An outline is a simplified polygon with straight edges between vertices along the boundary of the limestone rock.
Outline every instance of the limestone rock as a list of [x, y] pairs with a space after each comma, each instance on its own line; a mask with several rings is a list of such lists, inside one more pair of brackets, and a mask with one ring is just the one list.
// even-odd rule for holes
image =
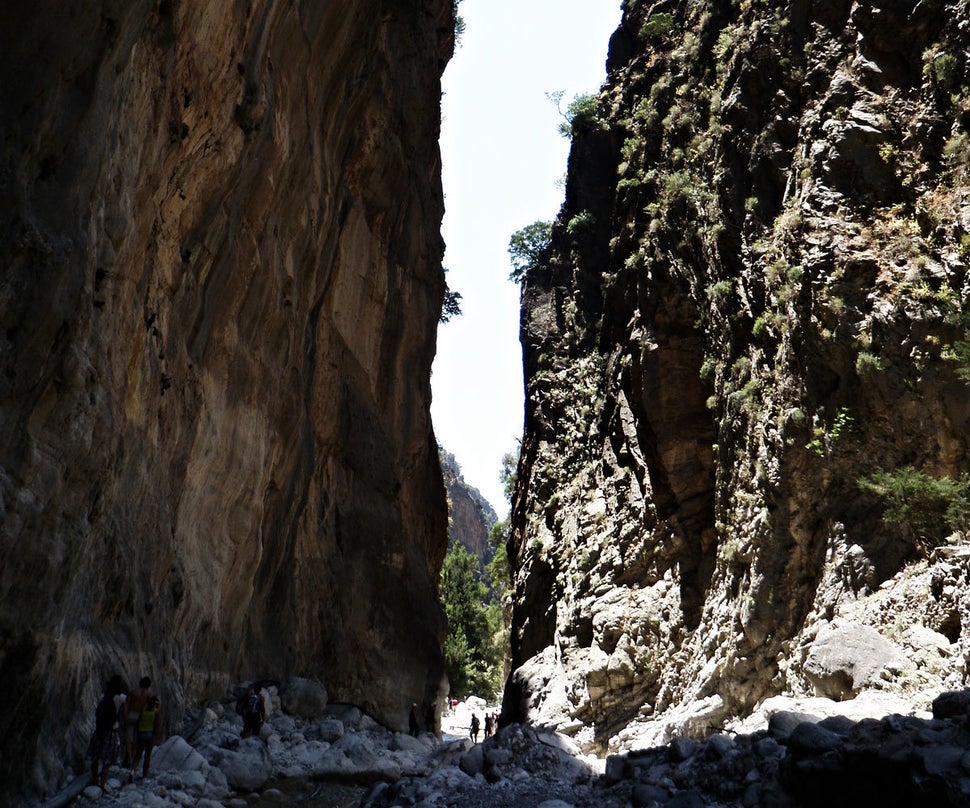
[[824, 630], [812, 645], [803, 668], [804, 675], [814, 684], [818, 695], [840, 700], [878, 682], [881, 675], [889, 669], [899, 670], [907, 663], [897, 646], [870, 627], [859, 625], [845, 625]]
[[0, 680], [19, 696], [11, 726], [25, 728], [0, 740], [0, 790], [26, 788], [26, 772], [57, 774], [82, 753], [105, 678], [119, 671], [133, 684], [146, 672], [157, 682], [167, 720], [177, 725], [183, 703], [224, 691], [230, 677], [325, 677], [330, 693], [403, 728], [411, 699], [440, 697], [444, 624], [434, 586], [446, 545], [446, 505], [430, 416], [430, 372], [443, 293], [439, 134], [440, 75], [454, 44], [453, 4], [448, 0], [395, 3], [353, 0], [304, 5], [197, 0], [63, 3], [10, 0], [0, 10], [0, 117], [7, 123], [0, 149], [0, 593]]
[[[586, 751], [625, 751], [687, 733], [702, 739], [776, 695], [848, 697], [868, 688], [907, 702], [906, 712], [925, 711], [939, 690], [967, 685], [967, 562], [958, 552], [933, 548], [962, 540], [944, 501], [906, 496], [906, 516], [895, 520], [887, 498], [864, 484], [886, 471], [901, 485], [926, 476], [946, 487], [970, 472], [970, 398], [967, 394], [970, 284], [965, 213], [970, 195], [966, 92], [970, 35], [967, 0], [926, 4], [794, 3], [775, 15], [757, 5], [659, 4], [630, 0], [611, 43], [607, 80], [590, 113], [575, 123], [563, 204], [542, 260], [523, 280], [521, 330], [526, 386], [526, 419], [512, 512], [509, 554], [516, 575], [505, 717], [549, 726], [572, 735]], [[854, 658], [831, 659], [824, 630], [840, 624], [866, 625], [869, 639]]]
[[280, 690], [280, 697], [282, 709], [288, 714], [306, 719], [320, 718], [324, 715], [327, 704], [327, 691], [321, 683], [297, 677], [291, 677]]
[[453, 455], [441, 449], [440, 453], [443, 477], [448, 498], [449, 512], [449, 542], [459, 542], [484, 565], [489, 564], [494, 556], [494, 551], [489, 538], [491, 528], [498, 518], [492, 506], [484, 497], [479, 490], [469, 485], [464, 479], [457, 461]]
[[214, 755], [212, 762], [225, 776], [229, 784], [236, 789], [252, 791], [262, 787], [269, 779], [272, 773], [272, 764], [266, 744], [258, 738], [249, 738], [241, 741], [236, 749], [223, 749]]

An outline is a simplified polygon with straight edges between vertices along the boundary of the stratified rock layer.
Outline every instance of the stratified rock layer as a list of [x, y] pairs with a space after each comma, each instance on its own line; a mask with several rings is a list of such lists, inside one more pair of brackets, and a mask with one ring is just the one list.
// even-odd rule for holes
[[[512, 637], [514, 670], [506, 690], [505, 718], [557, 726], [595, 750], [621, 745], [623, 729], [703, 704], [693, 730], [702, 734], [774, 693], [812, 691], [800, 664], [809, 658], [832, 693], [856, 682], [807, 653], [821, 625], [845, 602], [871, 593], [948, 534], [940, 500], [905, 497], [913, 518], [900, 526], [882, 518], [884, 502], [859, 483], [880, 471], [917, 470], [955, 484], [970, 467], [970, 282], [970, 28], [967, 2], [655, 3], [631, 0], [611, 44], [608, 80], [593, 109], [581, 108], [575, 119], [565, 202], [543, 261], [523, 281], [522, 337], [527, 383], [526, 422], [509, 551], [517, 571]], [[968, 645], [960, 584], [925, 590], [900, 619], [914, 617], [961, 662], [949, 670], [961, 686]]]
[[324, 3], [16, 1], [0, 9], [0, 505], [0, 683], [10, 698], [0, 716], [0, 780], [8, 789], [45, 781], [84, 753], [93, 705], [108, 674], [152, 675], [174, 722], [185, 698], [223, 690], [228, 680], [295, 673], [323, 679], [333, 699], [355, 701], [391, 724], [402, 725], [410, 700], [437, 694], [443, 671], [436, 577], [446, 546], [446, 502], [429, 415], [431, 365], [444, 285], [440, 264], [439, 77], [453, 46], [452, 4], [446, 0], [341, 0]]

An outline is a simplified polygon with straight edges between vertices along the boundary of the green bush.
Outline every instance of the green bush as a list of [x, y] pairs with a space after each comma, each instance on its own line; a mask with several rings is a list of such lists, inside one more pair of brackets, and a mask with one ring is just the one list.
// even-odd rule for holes
[[964, 474], [958, 481], [948, 477], [936, 479], [910, 465], [893, 471], [878, 470], [870, 476], [859, 480], [860, 487], [878, 495], [884, 506], [883, 518], [889, 522], [908, 526], [916, 538], [918, 546], [925, 551], [940, 544], [945, 537], [945, 527], [951, 530], [966, 530], [970, 516], [970, 474]]
[[585, 127], [592, 129], [603, 128], [605, 123], [599, 114], [598, 96], [591, 94], [578, 94], [569, 103], [563, 115], [564, 120], [559, 124], [558, 131], [564, 137], [572, 137], [578, 129]]
[[963, 338], [954, 342], [944, 345], [941, 352], [941, 357], [948, 361], [956, 363], [955, 374], [964, 382], [970, 385], [970, 314], [965, 313], [960, 316], [964, 332]]
[[925, 54], [924, 75], [931, 77], [944, 89], [949, 90], [953, 88], [959, 75], [959, 60], [954, 54], [946, 52], [930, 53]]
[[567, 233], [571, 236], [578, 236], [585, 232], [590, 232], [594, 225], [595, 220], [591, 212], [585, 210], [571, 218], [567, 225]]
[[883, 363], [881, 359], [873, 354], [868, 352], [863, 351], [858, 354], [855, 365], [857, 374], [861, 378], [865, 378], [884, 369]]
[[643, 25], [640, 30], [639, 34], [641, 41], [655, 41], [662, 40], [674, 30], [675, 24], [673, 16], [669, 13], [657, 13], [651, 15]]

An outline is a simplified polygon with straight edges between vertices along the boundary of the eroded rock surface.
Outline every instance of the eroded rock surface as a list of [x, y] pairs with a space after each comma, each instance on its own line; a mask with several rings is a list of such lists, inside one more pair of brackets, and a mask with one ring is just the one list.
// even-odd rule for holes
[[439, 77], [453, 47], [453, 8], [449, 0], [282, 3], [16, 1], [0, 9], [0, 451], [0, 684], [16, 697], [0, 716], [0, 784], [36, 789], [83, 753], [91, 710], [108, 674], [153, 675], [172, 721], [184, 703], [239, 678], [299, 673], [324, 679], [332, 698], [354, 700], [391, 724], [403, 722], [414, 697], [437, 697], [443, 669], [439, 648], [443, 628], [434, 585], [447, 540], [445, 499], [429, 415], [430, 371], [444, 286], [440, 263]]
[[[928, 562], [926, 556], [951, 533], [939, 504], [910, 501], [922, 515], [900, 525], [884, 518], [886, 502], [860, 483], [880, 471], [920, 470], [931, 478], [958, 481], [970, 468], [970, 307], [970, 79], [968, 3], [665, 3], [626, 2], [623, 21], [611, 42], [608, 79], [594, 109], [576, 115], [565, 200], [541, 264], [524, 277], [521, 336], [527, 381], [526, 426], [512, 516], [511, 557], [516, 570], [512, 673], [505, 696], [506, 719], [531, 721], [571, 733], [585, 749], [629, 748], [636, 738], [665, 742], [679, 731], [702, 736], [775, 694], [850, 697], [864, 688], [899, 690], [925, 705], [943, 686], [962, 687], [966, 674], [966, 563], [958, 558]], [[823, 654], [825, 630], [866, 636], [883, 660], [867, 668]]]

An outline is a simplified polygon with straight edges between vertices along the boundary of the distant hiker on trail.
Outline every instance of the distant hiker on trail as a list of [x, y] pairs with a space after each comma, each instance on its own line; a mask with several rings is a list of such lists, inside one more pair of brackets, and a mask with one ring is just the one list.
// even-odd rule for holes
[[159, 712], [160, 700], [155, 696], [150, 696], [144, 708], [140, 712], [137, 724], [137, 738], [135, 755], [132, 761], [129, 782], [133, 780], [135, 770], [144, 753], [143, 778], [147, 778], [149, 773], [151, 755], [158, 736], [159, 720]]
[[417, 704], [413, 702], [409, 715], [409, 734], [414, 737], [418, 737], [420, 730], [417, 709]]
[[488, 738], [492, 735], [493, 727], [493, 719], [491, 713], [486, 713], [484, 721], [484, 738]]
[[241, 738], [246, 738], [253, 734], [258, 735], [266, 717], [264, 704], [258, 687], [254, 684], [236, 707], [242, 717], [244, 722]]
[[134, 757], [137, 727], [140, 715], [152, 694], [149, 689], [152, 683], [150, 678], [146, 676], [139, 681], [139, 686], [129, 693], [127, 699], [127, 710], [124, 723], [124, 766], [133, 768], [132, 762]]
[[121, 749], [120, 724], [124, 717], [124, 708], [127, 697], [127, 687], [120, 675], [114, 675], [107, 683], [103, 694], [96, 707], [95, 714], [95, 727], [86, 754], [92, 760], [91, 781], [92, 785], [98, 785], [104, 790], [110, 766], [116, 763]]
[[479, 719], [477, 715], [473, 713], [471, 718], [470, 731], [470, 738], [472, 739], [473, 743], [477, 743], [478, 736], [480, 725]]

